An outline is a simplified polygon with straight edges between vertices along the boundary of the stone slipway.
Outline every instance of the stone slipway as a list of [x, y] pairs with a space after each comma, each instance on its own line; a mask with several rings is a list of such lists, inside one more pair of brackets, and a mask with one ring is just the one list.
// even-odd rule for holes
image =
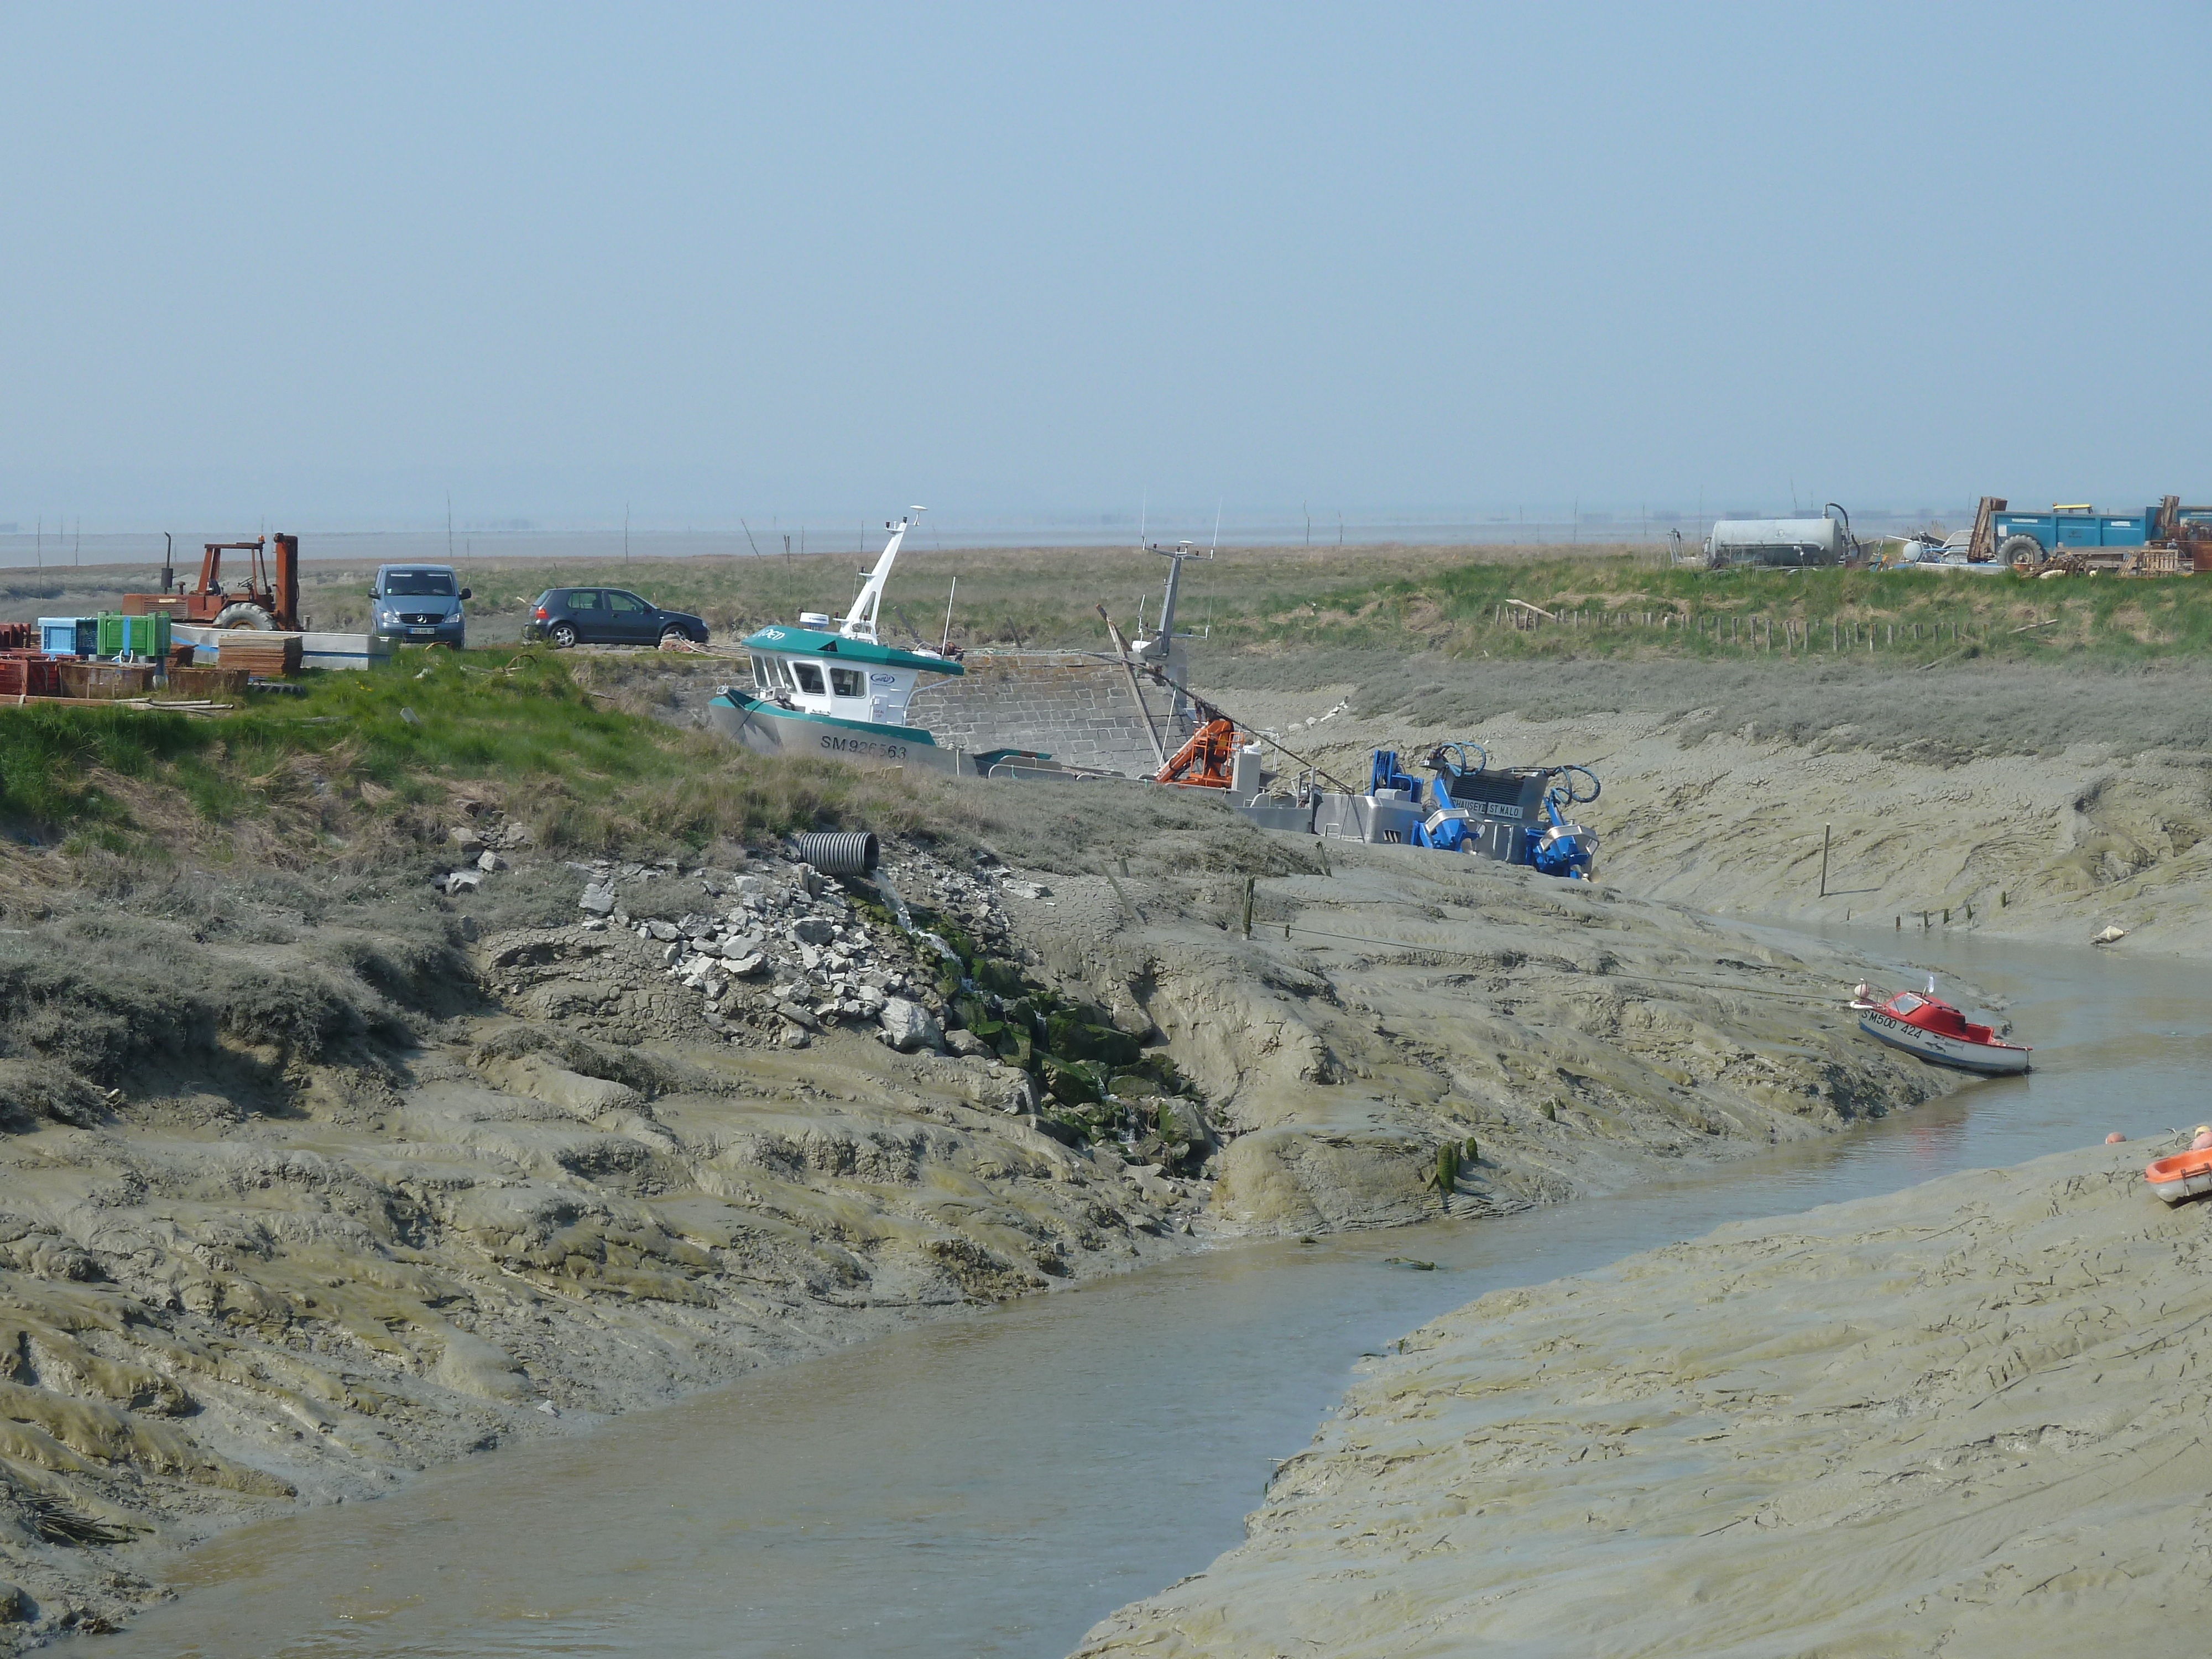
[[1574, 1279], [1491, 1294], [1421, 1328], [1367, 1371], [1308, 1451], [1280, 1468], [1243, 1546], [1200, 1574], [1100, 1624], [1081, 1658], [1352, 1659], [1451, 1655], [1670, 1656], [2163, 1655], [2200, 1654], [2212, 1600], [2212, 1453], [2204, 1428], [2212, 1392], [2212, 1206], [2166, 1207], [2147, 1193], [2140, 1167], [2162, 1148], [2142, 1142], [1955, 1176], [1901, 1193], [1729, 1228]]

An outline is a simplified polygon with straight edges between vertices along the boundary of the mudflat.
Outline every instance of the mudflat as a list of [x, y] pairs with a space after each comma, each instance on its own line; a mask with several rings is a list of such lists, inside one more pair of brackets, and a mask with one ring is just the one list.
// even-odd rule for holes
[[[1663, 903], [1408, 848], [1313, 850], [1265, 836], [1214, 805], [1106, 784], [1012, 795], [999, 836], [1020, 866], [895, 837], [887, 867], [918, 932], [902, 928], [878, 888], [828, 881], [772, 844], [633, 863], [566, 859], [485, 791], [380, 827], [366, 856], [301, 850], [290, 868], [222, 872], [49, 850], [8, 858], [0, 1061], [0, 1316], [9, 1334], [0, 1396], [0, 1643], [113, 1627], [163, 1590], [148, 1577], [166, 1549], [295, 1505], [373, 1497], [434, 1464], [554, 1434], [915, 1322], [1135, 1267], [1219, 1238], [1487, 1214], [1617, 1187], [1651, 1170], [1827, 1134], [1929, 1099], [1952, 1081], [1856, 1037], [1840, 997], [1866, 964], [1815, 941], [1789, 949]], [[989, 1018], [919, 929], [961, 940], [963, 975], [999, 986]], [[1018, 1034], [1053, 1048], [1028, 1070]]]
[[1414, 1332], [1365, 1373], [1309, 1450], [1281, 1468], [1243, 1545], [1194, 1577], [1101, 1623], [1079, 1651], [1085, 1659], [1116, 1656], [1653, 1655], [2180, 1654], [2200, 1651], [2212, 1461], [2202, 1432], [2212, 1338], [2212, 1208], [2166, 1206], [2147, 1192], [2141, 1167], [2165, 1145], [2142, 1141], [1955, 1176], [1893, 1194], [1724, 1229], [1583, 1276], [1489, 1295]]

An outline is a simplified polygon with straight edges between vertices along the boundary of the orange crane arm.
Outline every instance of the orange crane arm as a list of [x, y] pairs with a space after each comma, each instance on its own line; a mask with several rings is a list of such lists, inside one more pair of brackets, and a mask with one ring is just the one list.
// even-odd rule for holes
[[1233, 721], [1223, 716], [1207, 720], [1155, 775], [1156, 783], [1178, 783], [1194, 787], [1227, 788], [1231, 782], [1229, 766], [1235, 744], [1237, 729]]

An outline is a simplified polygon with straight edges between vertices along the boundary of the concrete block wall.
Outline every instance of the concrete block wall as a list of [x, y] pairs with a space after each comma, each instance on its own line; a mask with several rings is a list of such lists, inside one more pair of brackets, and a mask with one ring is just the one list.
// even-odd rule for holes
[[[1150, 775], [1158, 767], [1123, 666], [1116, 660], [1073, 652], [973, 652], [967, 656], [962, 678], [924, 681], [908, 702], [908, 720], [932, 732], [939, 744], [972, 750], [1008, 747], [1041, 750], [1064, 763], [1111, 770], [1131, 775]], [[1144, 683], [1145, 698], [1170, 755], [1195, 729], [1190, 718], [1171, 719], [1169, 693], [1153, 684]]]

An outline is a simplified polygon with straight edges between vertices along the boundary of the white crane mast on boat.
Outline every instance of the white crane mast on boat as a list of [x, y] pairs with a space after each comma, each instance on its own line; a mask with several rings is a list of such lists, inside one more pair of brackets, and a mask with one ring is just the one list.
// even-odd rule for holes
[[885, 529], [891, 533], [878, 561], [839, 628], [842, 637], [878, 644], [878, 615], [883, 592], [907, 532], [926, 508], [919, 505], [908, 507], [907, 515], [895, 524], [886, 522]]

